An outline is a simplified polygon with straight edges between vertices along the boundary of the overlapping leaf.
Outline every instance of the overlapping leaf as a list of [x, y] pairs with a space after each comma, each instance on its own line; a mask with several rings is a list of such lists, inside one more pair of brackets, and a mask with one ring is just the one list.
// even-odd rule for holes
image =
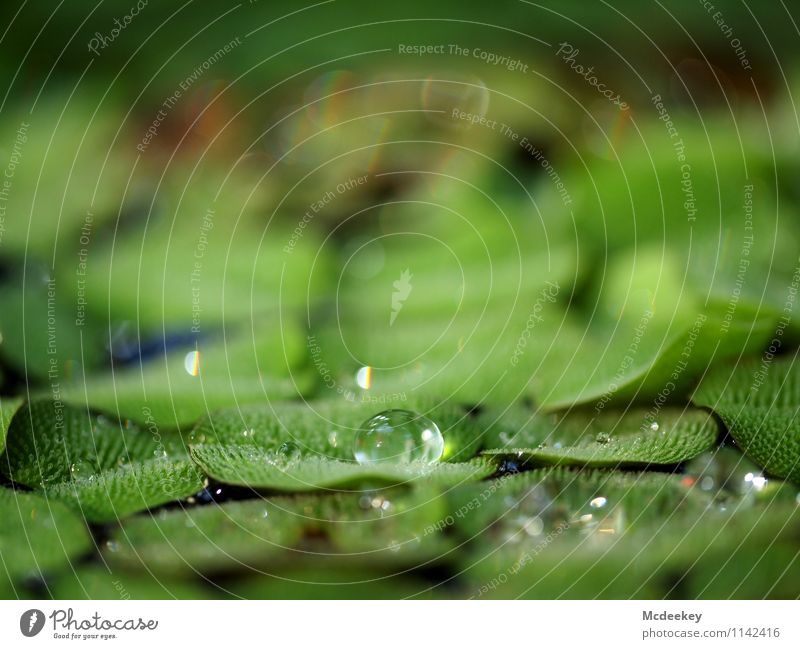
[[176, 433], [153, 426], [145, 430], [131, 424], [116, 423], [103, 416], [94, 416], [83, 410], [66, 406], [59, 402], [37, 401], [22, 407], [9, 428], [6, 451], [0, 462], [0, 470], [18, 484], [43, 489], [46, 495], [72, 504], [90, 521], [108, 521], [192, 494], [202, 488], [203, 478], [189, 459], [182, 441]]

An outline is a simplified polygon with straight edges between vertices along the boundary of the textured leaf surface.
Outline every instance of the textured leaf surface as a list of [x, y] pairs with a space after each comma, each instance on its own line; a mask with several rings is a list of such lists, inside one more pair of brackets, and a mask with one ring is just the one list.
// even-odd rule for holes
[[21, 398], [0, 397], [0, 453], [4, 451], [8, 426], [12, 418], [23, 402]]
[[756, 362], [743, 363], [734, 369], [722, 366], [710, 372], [695, 391], [693, 399], [696, 404], [710, 408], [720, 416], [739, 447], [757, 463], [773, 475], [788, 478], [800, 484], [800, 366], [794, 357], [785, 357], [767, 364]]
[[156, 572], [181, 573], [208, 573], [223, 569], [238, 569], [265, 565], [299, 542], [302, 532], [300, 520], [263, 500], [254, 500], [183, 509], [161, 510], [156, 516], [144, 515], [130, 519], [114, 534], [105, 550], [107, 560], [112, 564], [140, 570], [145, 566]]
[[219, 481], [235, 485], [295, 492], [354, 486], [367, 482], [378, 481], [391, 484], [418, 482], [431, 486], [442, 485], [452, 485], [485, 477], [493, 473], [495, 468], [492, 462], [481, 458], [457, 463], [412, 463], [400, 464], [378, 463], [360, 465], [353, 461], [348, 462], [322, 457], [311, 457], [287, 458], [283, 454], [241, 445], [224, 446], [203, 444], [191, 448], [191, 456], [209, 476]]
[[47, 494], [75, 505], [89, 521], [109, 521], [136, 511], [156, 506], [199, 491], [203, 485], [203, 478], [189, 459], [181, 439], [176, 433], [156, 428], [141, 429], [131, 424], [116, 423], [103, 416], [94, 416], [81, 409], [57, 405], [50, 401], [38, 401], [23, 407], [9, 429], [6, 452], [1, 461], [0, 470], [17, 483], [36, 488], [43, 488]]
[[45, 573], [66, 567], [73, 561], [89, 551], [93, 546], [89, 533], [79, 516], [62, 503], [37, 494], [27, 493], [0, 488], [0, 563], [11, 578], [38, 577]]
[[563, 415], [543, 416], [519, 409], [495, 422], [486, 444], [498, 443], [504, 446], [483, 451], [486, 456], [506, 457], [539, 464], [557, 464], [593, 467], [642, 467], [650, 465], [674, 465], [696, 456], [714, 444], [718, 435], [717, 423], [707, 413], [697, 410], [666, 409], [657, 413], [643, 410], [624, 413], [604, 412], [600, 414], [576, 412]]
[[300, 491], [353, 485], [370, 480], [394, 483], [422, 480], [430, 484], [453, 484], [486, 476], [494, 472], [491, 463], [484, 461], [455, 462], [451, 460], [471, 458], [482, 443], [482, 430], [465, 409], [451, 406], [438, 406], [428, 409], [421, 402], [400, 404], [400, 407], [412, 407], [432, 418], [440, 427], [445, 438], [445, 458], [452, 461], [433, 464], [379, 464], [359, 465], [353, 461], [353, 444], [358, 427], [368, 418], [385, 408], [371, 403], [340, 401], [253, 407], [213, 413], [197, 424], [190, 437], [192, 457], [210, 477], [231, 484], [288, 491]]

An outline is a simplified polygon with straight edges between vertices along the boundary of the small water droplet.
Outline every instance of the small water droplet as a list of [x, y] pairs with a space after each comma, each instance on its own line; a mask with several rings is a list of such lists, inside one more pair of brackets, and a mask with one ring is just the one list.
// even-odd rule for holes
[[91, 463], [86, 460], [79, 460], [71, 464], [70, 469], [71, 478], [78, 480], [91, 480], [96, 476], [94, 475], [95, 471]]
[[201, 444], [205, 443], [206, 439], [205, 433], [201, 430], [192, 430], [188, 436], [188, 440], [189, 444]]
[[372, 499], [369, 495], [364, 495], [359, 498], [359, 507], [365, 510], [369, 510], [372, 506]]
[[251, 428], [242, 431], [242, 436], [247, 439], [253, 439], [255, 435], [255, 430]]
[[602, 496], [598, 496], [590, 501], [590, 506], [596, 509], [605, 507], [607, 503], [607, 498]]
[[650, 430], [655, 432], [659, 430], [660, 427], [658, 423], [654, 421], [649, 425]]
[[113, 540], [110, 540], [106, 542], [106, 547], [109, 552], [117, 552], [119, 548], [119, 545], [117, 541]]
[[436, 424], [428, 418], [407, 410], [394, 409], [381, 412], [364, 422], [357, 433], [354, 448], [355, 460], [361, 464], [382, 462], [405, 463], [415, 462], [432, 463], [439, 461], [444, 453], [444, 438]]
[[596, 438], [596, 442], [600, 444], [606, 444], [610, 442], [611, 438], [609, 434], [604, 432], [601, 432], [597, 434]]
[[334, 448], [338, 446], [338, 436], [336, 431], [331, 431], [328, 436], [328, 443]]

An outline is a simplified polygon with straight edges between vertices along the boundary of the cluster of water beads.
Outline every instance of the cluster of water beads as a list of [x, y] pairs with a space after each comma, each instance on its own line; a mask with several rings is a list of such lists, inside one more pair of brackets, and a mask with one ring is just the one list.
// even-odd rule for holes
[[408, 410], [392, 409], [376, 414], [365, 421], [356, 433], [354, 448], [354, 457], [359, 464], [385, 463], [420, 463], [431, 464], [440, 460], [444, 452], [444, 438], [437, 425], [428, 418]]

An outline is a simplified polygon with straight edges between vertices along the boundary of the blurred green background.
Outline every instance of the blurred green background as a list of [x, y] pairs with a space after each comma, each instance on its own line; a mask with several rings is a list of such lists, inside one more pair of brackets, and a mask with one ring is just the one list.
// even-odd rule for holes
[[[525, 472], [507, 490], [517, 519], [538, 479], [571, 516], [600, 493], [615, 493], [635, 520], [616, 553], [601, 545], [580, 556], [574, 571], [550, 583], [547, 576], [496, 592], [505, 596], [788, 596], [779, 567], [797, 568], [795, 507], [798, 430], [794, 418], [774, 427], [779, 458], [743, 443], [753, 426], [715, 406], [753, 377], [736, 375], [737, 364], [775, 356], [790, 367], [800, 333], [794, 311], [800, 261], [798, 201], [798, 31], [793, 8], [782, 3], [700, 2], [381, 3], [351, 2], [136, 3], [122, 2], [5, 4], [0, 49], [0, 169], [0, 389], [8, 438], [4, 490], [45, 487], [46, 479], [21, 480], [16, 461], [31, 450], [34, 460], [65, 409], [74, 417], [75, 449], [111, 422], [107, 435], [137, 427], [190, 446], [218, 412], [262, 407], [274, 452], [290, 437], [302, 450], [346, 460], [347, 452], [322, 448], [330, 427], [390, 407], [409, 407], [450, 423], [444, 460], [467, 461], [480, 450], [512, 448], [507, 441], [537, 422], [525, 448], [553, 442], [560, 425], [543, 418], [611, 414], [610, 430], [631, 430], [630, 407], [658, 418], [663, 408], [689, 409], [694, 389], [708, 373], [722, 396], [694, 398], [721, 418], [706, 466], [686, 466], [698, 447], [635, 479], [626, 472]], [[291, 512], [346, 521], [356, 508], [329, 495], [281, 504], [287, 534], [269, 542], [331, 555], [342, 565], [296, 559], [292, 567], [308, 581], [377, 582], [356, 595], [382, 597], [386, 570], [417, 569], [390, 597], [441, 586], [448, 596], [463, 596], [509, 568], [503, 523], [467, 524], [441, 548], [349, 565], [339, 554], [370, 551], [323, 525], [299, 528]], [[99, 504], [64, 487], [58, 500], [80, 504], [99, 549], [75, 548], [85, 575], [62, 576], [56, 596], [72, 596], [83, 582], [116, 596], [97, 561], [129, 541], [132, 549], [115, 559], [155, 597], [138, 564], [159, 561], [157, 539], [198, 527], [217, 539], [255, 516], [248, 510], [216, 516], [184, 498], [223, 486], [234, 508], [261, 507], [249, 486], [270, 497], [276, 485], [223, 480], [203, 465], [199, 486], [190, 465], [160, 467], [187, 491], [165, 500], [126, 503], [122, 540]], [[604, 592], [609, 575], [624, 572], [627, 548], [645, 539], [663, 549], [676, 542], [661, 531], [673, 510], [681, 512], [675, 538], [688, 541], [675, 565], [644, 562], [639, 576]], [[244, 580], [248, 562], [271, 569], [282, 561], [246, 542], [228, 551], [246, 566], [229, 566], [197, 539], [183, 543], [195, 572]], [[441, 484], [399, 495], [400, 510], [418, 513], [405, 532], [437, 523], [485, 480], [440, 497]], [[779, 538], [764, 583], [726, 584], [729, 556], [758, 563], [761, 538]], [[712, 535], [721, 492], [746, 511], [730, 525], [736, 538], [764, 519], [742, 546], [728, 546]], [[309, 596], [300, 577], [290, 583], [256, 579], [236, 592], [254, 596]], [[779, 509], [755, 509], [756, 496], [727, 484], [765, 471]], [[71, 436], [56, 436], [53, 480], [75, 478]], [[51, 596], [48, 569], [38, 569], [8, 582]], [[599, 465], [647, 468], [648, 459], [627, 448]], [[560, 566], [575, 550], [568, 542], [551, 551], [547, 566]], [[715, 493], [685, 494], [711, 470]], [[177, 596], [200, 596], [195, 580], [177, 580]], [[712, 558], [684, 574], [681, 562], [704, 552]], [[110, 470], [96, 448], [86, 472]], [[507, 458], [478, 478], [511, 474]], [[39, 418], [21, 402], [55, 403]], [[711, 517], [696, 534], [687, 524], [702, 512]], [[791, 411], [800, 401], [792, 386], [783, 405]], [[167, 510], [166, 532], [148, 529]], [[462, 580], [460, 572], [477, 563], [477, 575]], [[280, 434], [281, 413], [296, 419]], [[162, 556], [165, 573], [181, 570]], [[393, 543], [391, 528], [376, 541]], [[484, 515], [509, 514], [499, 505]]]

